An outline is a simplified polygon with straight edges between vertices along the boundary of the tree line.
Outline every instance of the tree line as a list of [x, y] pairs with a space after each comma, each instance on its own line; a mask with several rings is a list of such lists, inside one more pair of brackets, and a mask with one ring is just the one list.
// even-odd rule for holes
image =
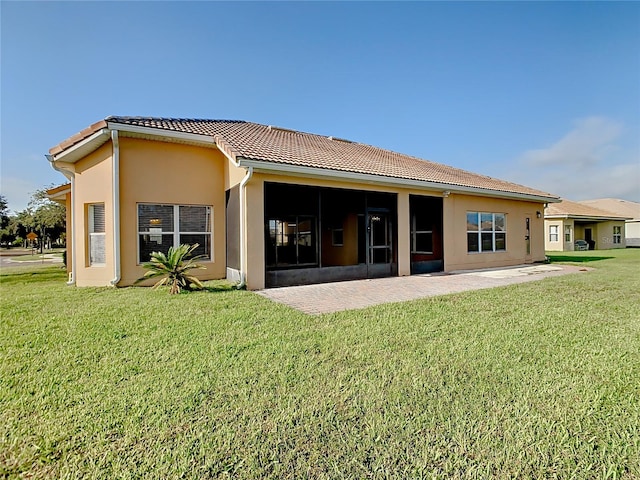
[[[26, 209], [15, 213], [10, 212], [7, 200], [4, 195], [0, 195], [0, 245], [7, 248], [16, 247], [32, 247], [41, 249], [59, 246], [64, 247], [66, 243], [66, 210], [65, 206], [52, 201], [47, 196], [45, 187], [33, 193]], [[32, 241], [30, 233], [37, 236]]]

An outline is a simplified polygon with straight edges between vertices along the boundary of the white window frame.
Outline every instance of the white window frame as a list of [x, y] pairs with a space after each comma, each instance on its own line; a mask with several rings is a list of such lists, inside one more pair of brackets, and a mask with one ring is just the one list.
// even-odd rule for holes
[[[92, 203], [87, 205], [88, 235], [87, 265], [91, 267], [102, 267], [106, 266], [106, 212], [104, 203]], [[99, 242], [102, 246], [102, 258], [105, 260], [101, 262], [93, 260], [92, 251], [93, 253], [93, 245]], [[97, 206], [102, 208], [103, 223], [101, 231], [94, 231], [101, 226], [96, 227], [95, 222], [95, 212]]]
[[622, 227], [620, 226], [614, 225], [613, 228], [613, 244], [621, 244], [622, 234]]
[[549, 228], [549, 241], [552, 242], [558, 242], [559, 240], [559, 225], [550, 225]]
[[[144, 263], [140, 258], [140, 236], [145, 235], [154, 236], [154, 234], [161, 236], [167, 236], [171, 235], [173, 240], [172, 245], [174, 248], [180, 245], [180, 235], [209, 235], [210, 254], [208, 258], [202, 259], [205, 261], [214, 261], [213, 227], [214, 223], [214, 207], [210, 205], [176, 204], [140, 202], [136, 206], [136, 226], [138, 231], [136, 240], [137, 258], [137, 265]], [[149, 205], [173, 207], [173, 220], [172, 231], [162, 230], [158, 232], [140, 231], [140, 205]], [[180, 223], [180, 207], [206, 207], [209, 212], [210, 231], [204, 232], [180, 231], [179, 227]]]
[[565, 225], [565, 229], [564, 236], [565, 243], [572, 243], [572, 237], [573, 239], [572, 231], [572, 227], [569, 225]]
[[[478, 230], [471, 230], [467, 229], [467, 254], [488, 253], [501, 253], [507, 251], [507, 214], [502, 212], [491, 212], [467, 211], [465, 217], [465, 222], [469, 215], [477, 214], [477, 220]], [[469, 251], [468, 234], [477, 234], [478, 246], [478, 250]], [[492, 243], [492, 248], [485, 250], [482, 247], [482, 233], [487, 234], [491, 233]], [[482, 230], [482, 215], [491, 215], [492, 229], [490, 230]], [[496, 244], [496, 234], [504, 234], [505, 249], [497, 249]], [[502, 216], [504, 219], [504, 230], [496, 230], [496, 216]]]

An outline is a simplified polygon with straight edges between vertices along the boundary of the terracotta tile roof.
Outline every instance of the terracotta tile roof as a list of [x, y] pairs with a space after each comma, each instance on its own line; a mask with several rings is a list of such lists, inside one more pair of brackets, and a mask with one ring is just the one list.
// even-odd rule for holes
[[[524, 186], [414, 157], [351, 141], [264, 125], [245, 121], [112, 116], [105, 119], [105, 122], [131, 126], [212, 136], [220, 146], [237, 157], [275, 164], [299, 166], [411, 180], [431, 182], [444, 185], [485, 189], [493, 191], [545, 197], [552, 201], [558, 199], [555, 195]], [[79, 140], [75, 136], [52, 149], [52, 153], [58, 153]], [[83, 131], [87, 137], [93, 132]]]
[[597, 199], [581, 201], [579, 203], [604, 210], [611, 212], [615, 214], [636, 220], [640, 220], [640, 203], [630, 201], [622, 199], [610, 198], [604, 198], [602, 199]]
[[581, 203], [571, 201], [564, 199], [559, 203], [549, 204], [545, 211], [545, 217], [555, 217], [559, 216], [564, 217], [583, 217], [598, 218], [621, 219], [625, 219], [625, 216], [620, 215]]

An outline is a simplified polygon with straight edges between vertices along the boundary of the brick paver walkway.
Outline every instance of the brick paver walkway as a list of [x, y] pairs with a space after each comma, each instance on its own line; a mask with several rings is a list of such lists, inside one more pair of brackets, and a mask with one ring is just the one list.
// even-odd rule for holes
[[587, 268], [567, 265], [529, 265], [507, 268], [470, 271], [447, 274], [440, 273], [331, 283], [312, 285], [276, 288], [263, 290], [256, 293], [274, 301], [285, 304], [309, 314], [329, 313], [338, 311], [363, 308], [384, 303], [399, 302], [471, 290], [475, 290], [538, 280], [548, 277], [587, 271]]

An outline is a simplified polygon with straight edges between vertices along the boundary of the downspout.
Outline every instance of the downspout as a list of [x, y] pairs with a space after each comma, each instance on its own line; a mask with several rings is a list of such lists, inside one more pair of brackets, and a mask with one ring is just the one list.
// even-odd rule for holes
[[240, 183], [240, 263], [240, 281], [236, 288], [240, 289], [246, 287], [247, 252], [247, 246], [246, 229], [245, 225], [246, 221], [246, 186], [253, 174], [253, 167], [248, 167], [247, 173]]
[[112, 201], [113, 207], [114, 263], [114, 278], [109, 282], [113, 286], [117, 286], [121, 279], [120, 250], [120, 209], [119, 180], [119, 142], [117, 130], [111, 130], [111, 137], [113, 148], [112, 192], [113, 196]]
[[61, 173], [70, 180], [71, 184], [71, 231], [72, 237], [71, 260], [72, 266], [69, 280], [66, 284], [70, 286], [75, 285], [76, 273], [76, 242], [73, 236], [76, 232], [76, 217], [74, 209], [75, 195], [75, 172], [60, 167], [56, 165], [53, 155], [46, 154], [45, 157], [46, 157], [53, 169]]

